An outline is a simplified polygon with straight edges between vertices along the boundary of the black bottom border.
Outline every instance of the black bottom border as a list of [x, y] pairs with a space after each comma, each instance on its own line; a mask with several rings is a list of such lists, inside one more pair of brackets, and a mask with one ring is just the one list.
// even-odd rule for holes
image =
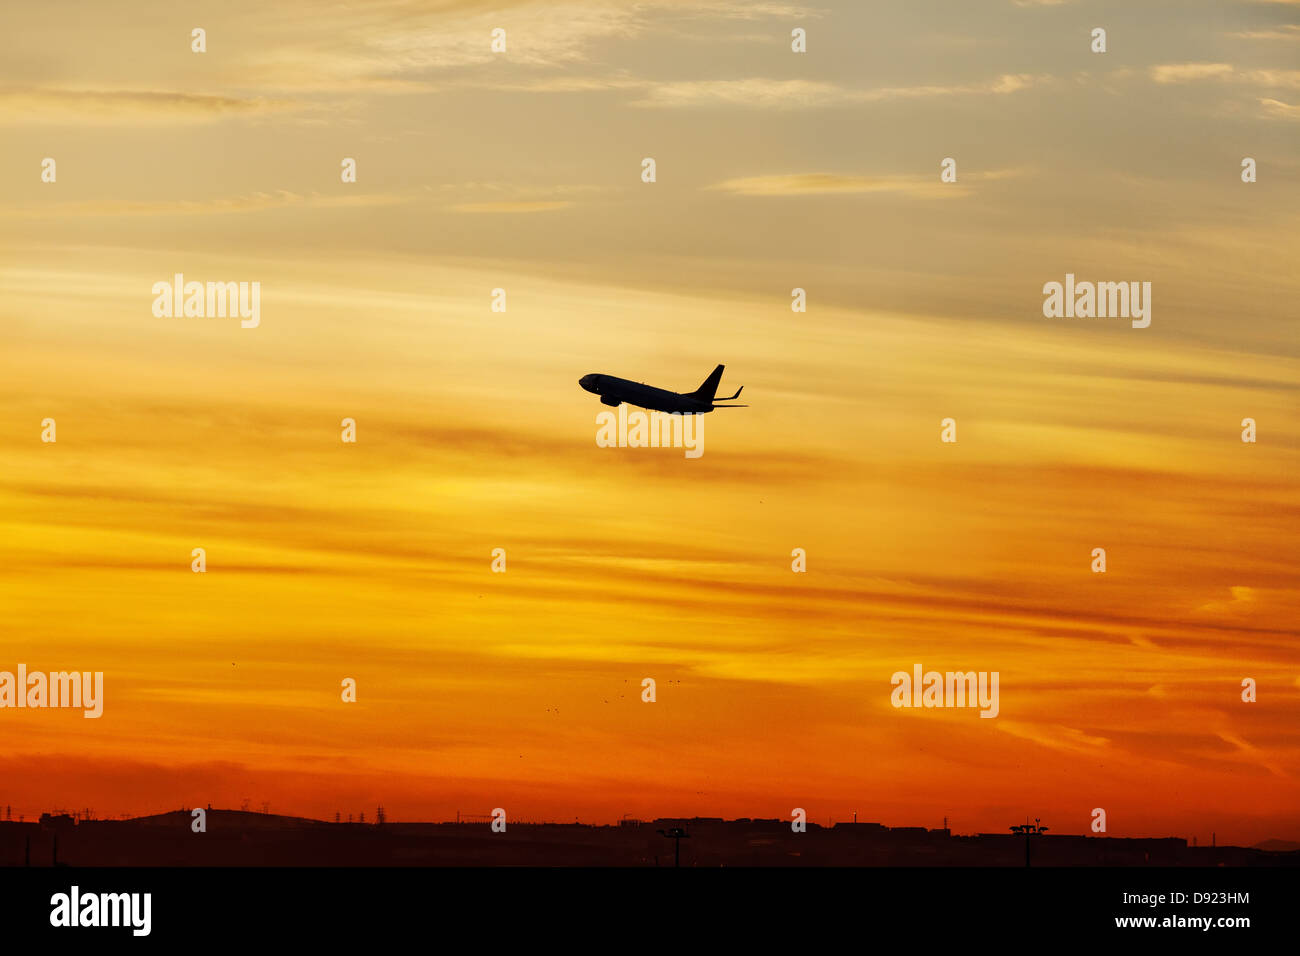
[[[863, 942], [883, 937], [914, 938], [917, 945], [962, 945], [980, 939], [1042, 941], [1097, 936], [1224, 943], [1294, 929], [1294, 910], [1300, 895], [1300, 867], [1250, 868], [1049, 868], [549, 869], [527, 868], [58, 868], [0, 868], [0, 927], [7, 941], [23, 935], [92, 943], [116, 938], [125, 943], [273, 940], [335, 942], [348, 937], [377, 941], [412, 936], [452, 944], [451, 930], [464, 929], [480, 942], [529, 944], [579, 941], [613, 945], [638, 939], [669, 946], [693, 941], [826, 944], [826, 933]], [[150, 893], [150, 933], [138, 938], [129, 927], [52, 927], [53, 897], [75, 886], [79, 894]], [[1123, 919], [1154, 919], [1155, 925], [1119, 925]], [[1244, 919], [1249, 925], [1225, 925], [1212, 921]], [[1209, 928], [1188, 921], [1210, 918]]]

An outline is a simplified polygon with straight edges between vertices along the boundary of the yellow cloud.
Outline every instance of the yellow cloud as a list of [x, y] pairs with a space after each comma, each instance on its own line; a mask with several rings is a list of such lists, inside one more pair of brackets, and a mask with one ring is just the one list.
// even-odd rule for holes
[[243, 97], [162, 91], [116, 90], [9, 89], [0, 91], [0, 121], [7, 119], [25, 122], [59, 122], [71, 119], [84, 123], [109, 124], [124, 120], [168, 123], [187, 120], [206, 121], [232, 115], [245, 115], [282, 110], [296, 105], [289, 101], [255, 97]]
[[574, 204], [569, 201], [506, 201], [467, 202], [455, 205], [451, 207], [454, 211], [466, 213], [530, 213], [552, 211], [568, 208]]
[[1280, 70], [1266, 69], [1238, 70], [1228, 63], [1175, 63], [1152, 66], [1150, 70], [1151, 79], [1158, 84], [1170, 84], [1190, 82], [1207, 79], [1222, 80], [1264, 87], [1300, 88], [1300, 70]]
[[1274, 29], [1242, 31], [1228, 33], [1227, 36], [1240, 39], [1300, 39], [1300, 24], [1283, 24]]
[[1151, 67], [1151, 76], [1155, 82], [1163, 84], [1186, 82], [1193, 80], [1231, 76], [1234, 71], [1230, 63], [1184, 63], [1182, 64], [1164, 64]]
[[281, 190], [273, 193], [262, 192], [238, 197], [220, 197], [202, 200], [155, 200], [143, 201], [114, 199], [48, 203], [4, 209], [7, 215], [48, 217], [62, 215], [78, 216], [191, 215], [254, 211], [276, 208], [295, 207], [344, 208], [390, 205], [407, 201], [404, 197], [393, 194], [349, 194], [328, 195], [316, 193], [306, 195]]
[[[1003, 74], [991, 80], [966, 84], [901, 86], [855, 89], [828, 82], [801, 80], [775, 80], [764, 78], [698, 81], [681, 81], [647, 85], [645, 95], [631, 105], [649, 108], [670, 108], [723, 106], [768, 109], [791, 109], [848, 105], [901, 99], [969, 95], [1014, 93], [1048, 81], [1050, 77], [1027, 74]], [[625, 78], [622, 84], [631, 85]]]
[[1282, 101], [1270, 98], [1262, 98], [1258, 101], [1268, 116], [1287, 119], [1300, 119], [1300, 105], [1287, 103]]
[[846, 193], [905, 193], [913, 195], [936, 197], [945, 187], [956, 189], [954, 185], [940, 183], [936, 177], [925, 179], [913, 176], [879, 177], [841, 175], [825, 173], [803, 173], [799, 174], [769, 175], [730, 179], [708, 188], [740, 195], [753, 196], [787, 196]]
[[[937, 198], [942, 195], [965, 195], [967, 191], [960, 183], [941, 183], [937, 172], [932, 176], [870, 176], [821, 173], [776, 174], [730, 179], [706, 188], [745, 196], [787, 196], [829, 194], [899, 193], [926, 198]], [[990, 181], [1011, 178], [1022, 174], [1024, 170], [1004, 169], [962, 175], [962, 180]]]

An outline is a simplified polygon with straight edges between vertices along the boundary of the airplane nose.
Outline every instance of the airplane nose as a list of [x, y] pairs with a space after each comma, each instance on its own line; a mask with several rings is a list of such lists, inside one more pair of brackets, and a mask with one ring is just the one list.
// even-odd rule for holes
[[590, 391], [594, 383], [594, 374], [587, 374], [578, 380], [580, 387], [586, 390]]

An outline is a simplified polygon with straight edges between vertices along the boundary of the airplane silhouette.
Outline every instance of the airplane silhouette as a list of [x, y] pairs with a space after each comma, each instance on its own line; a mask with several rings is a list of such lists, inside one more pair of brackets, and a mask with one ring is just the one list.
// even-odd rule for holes
[[[623, 402], [650, 410], [672, 413], [700, 414], [724, 407], [749, 407], [745, 405], [715, 404], [715, 395], [725, 366], [720, 363], [695, 392], [678, 393], [608, 375], [594, 373], [583, 376], [578, 383], [584, 390], [599, 395], [603, 404], [616, 407]], [[734, 395], [722, 398], [721, 402], [728, 402], [738, 397], [743, 389], [743, 385]]]

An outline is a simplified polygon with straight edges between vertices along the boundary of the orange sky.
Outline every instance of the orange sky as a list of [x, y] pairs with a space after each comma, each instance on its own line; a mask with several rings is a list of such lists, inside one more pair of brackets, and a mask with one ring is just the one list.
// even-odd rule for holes
[[[868, 19], [852, 5], [711, 3], [374, 4], [360, 10], [220, 4], [127, 28], [54, 4], [4, 12], [0, 164], [0, 668], [104, 670], [105, 714], [0, 710], [0, 802], [28, 815], [71, 804], [106, 814], [241, 803], [325, 818], [385, 806], [391, 819], [435, 819], [505, 807], [511, 819], [612, 821], [624, 814], [847, 817], [991, 832], [1036, 815], [1058, 832], [1083, 833], [1101, 806], [1111, 835], [1300, 839], [1300, 653], [1296, 646], [1297, 380], [1297, 15], [1284, 4], [1183, 5], [1174, 31], [1167, 5], [990, 4], [981, 18], [955, 2], [929, 17], [900, 2]], [[703, 454], [595, 446], [597, 403], [575, 380], [595, 370], [689, 391], [720, 361], [752, 407], [709, 415]], [[913, 666], [1001, 673], [1000, 715], [890, 707], [890, 675]], [[1153, 283], [1154, 321], [1044, 319], [1040, 289], [1066, 274]], [[151, 286], [179, 271], [191, 279], [261, 282], [261, 321], [153, 317]], [[1086, 36], [1097, 17], [1110, 26], [1111, 53], [1090, 54]], [[509, 54], [484, 54], [492, 26], [509, 28]], [[959, 183], [936, 189], [942, 157], [958, 158]], [[789, 30], [808, 26], [809, 53], [789, 53]], [[340, 157], [358, 158], [358, 183], [339, 183]], [[207, 27], [208, 53], [189, 53], [190, 27]], [[1258, 159], [1259, 183], [1240, 183], [1240, 157]], [[659, 182], [640, 182], [642, 157], [658, 158]], [[342, 418], [358, 421], [358, 444], [339, 442]], [[793, 287], [808, 289], [809, 312], [790, 312]], [[1258, 444], [1240, 442], [1242, 418], [1259, 422]], [[57, 183], [39, 181], [44, 156], [58, 159]], [[1093, 547], [1107, 549], [1107, 574], [1089, 571]], [[657, 703], [639, 701], [642, 678], [658, 680]], [[939, 443], [945, 417], [957, 419], [958, 443]], [[1258, 703], [1240, 701], [1242, 678], [1259, 682]], [[790, 572], [794, 547], [808, 550], [808, 573]], [[492, 549], [507, 549], [508, 572], [490, 573]], [[207, 549], [208, 573], [190, 572], [194, 547]], [[340, 701], [342, 678], [357, 680], [358, 703]], [[57, 420], [58, 443], [39, 441], [45, 417]], [[508, 312], [489, 310], [496, 287], [508, 290]]]

